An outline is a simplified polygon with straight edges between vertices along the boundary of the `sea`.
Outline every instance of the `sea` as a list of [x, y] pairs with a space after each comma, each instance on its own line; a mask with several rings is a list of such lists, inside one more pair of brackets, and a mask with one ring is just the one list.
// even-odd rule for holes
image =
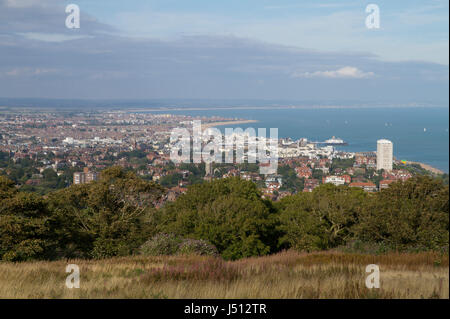
[[[392, 141], [394, 146], [394, 156], [398, 159], [426, 163], [447, 173], [449, 172], [449, 107], [423, 107], [381, 108], [294, 108], [250, 109], [241, 108], [237, 109], [218, 109], [163, 111], [154, 113], [165, 113], [212, 117], [216, 116], [239, 119], [258, 120], [256, 123], [241, 124], [227, 127], [256, 128], [266, 128], [269, 135], [269, 128], [278, 128], [278, 138], [291, 138], [295, 140], [302, 138], [306, 138], [311, 141], [325, 141], [333, 136], [343, 139], [349, 145], [336, 147], [340, 150], [352, 152], [376, 151], [376, 144], [378, 139], [388, 139]], [[224, 127], [218, 127], [223, 131]]]

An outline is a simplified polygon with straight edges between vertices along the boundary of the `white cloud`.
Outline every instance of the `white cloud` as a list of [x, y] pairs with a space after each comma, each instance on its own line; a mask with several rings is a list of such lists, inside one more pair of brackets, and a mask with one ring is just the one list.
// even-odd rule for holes
[[347, 66], [335, 70], [329, 71], [330, 70], [325, 71], [305, 72], [295, 72], [290, 76], [294, 77], [315, 78], [355, 78], [359, 79], [364, 78], [368, 78], [374, 76], [374, 72], [366, 72], [362, 71], [355, 67]]
[[70, 35], [54, 33], [55, 34], [48, 33], [44, 33], [28, 32], [26, 33], [18, 33], [18, 34], [23, 36], [28, 39], [33, 40], [35, 40], [47, 42], [61, 42], [80, 39], [85, 38], [91, 37], [93, 36], [81, 35]]
[[23, 8], [35, 6], [40, 4], [41, 0], [6, 0], [6, 3], [5, 3], [7, 7], [16, 8]]
[[355, 5], [355, 3], [347, 2], [345, 3], [319, 3], [305, 4], [307, 3], [301, 4], [281, 5], [268, 5], [263, 7], [263, 8], [268, 10], [275, 9], [282, 9], [303, 8], [337, 8], [353, 6]]
[[47, 74], [54, 73], [58, 72], [58, 70], [53, 68], [15, 68], [5, 72], [4, 71], [4, 75], [11, 76], [19, 76], [26, 75], [24, 76], [37, 75], [42, 75]]

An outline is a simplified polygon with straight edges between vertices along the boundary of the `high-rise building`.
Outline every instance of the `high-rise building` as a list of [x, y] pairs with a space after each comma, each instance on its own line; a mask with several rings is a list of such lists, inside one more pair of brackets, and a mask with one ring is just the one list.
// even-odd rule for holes
[[97, 178], [97, 173], [95, 172], [86, 172], [88, 173], [84, 173], [85, 179], [85, 183], [89, 183], [93, 181], [95, 181], [99, 178]]
[[387, 171], [391, 171], [393, 168], [393, 143], [390, 141], [385, 139], [381, 139], [377, 141], [377, 170], [379, 170], [383, 169]]
[[96, 172], [90, 172], [88, 168], [84, 168], [84, 171], [82, 172], [75, 172], [73, 176], [73, 183], [76, 184], [83, 184], [98, 180], [98, 176]]
[[83, 172], [75, 172], [73, 175], [73, 183], [76, 184], [83, 184], [85, 183], [84, 174]]

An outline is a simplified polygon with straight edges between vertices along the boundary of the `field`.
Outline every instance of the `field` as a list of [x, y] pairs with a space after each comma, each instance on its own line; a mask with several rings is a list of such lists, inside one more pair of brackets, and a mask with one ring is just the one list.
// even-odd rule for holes
[[[430, 252], [426, 253], [367, 255], [334, 252], [312, 253], [300, 253], [289, 251], [274, 255], [228, 262], [218, 258], [194, 256], [156, 257], [126, 257], [101, 260], [78, 260], [47, 262], [0, 263], [0, 298], [449, 298], [449, 281], [448, 256]], [[380, 288], [368, 289], [365, 285], [366, 274], [365, 269], [367, 264], [377, 264], [380, 268]], [[67, 264], [77, 264], [80, 269], [80, 288], [68, 289], [65, 284], [68, 273], [65, 272]]]

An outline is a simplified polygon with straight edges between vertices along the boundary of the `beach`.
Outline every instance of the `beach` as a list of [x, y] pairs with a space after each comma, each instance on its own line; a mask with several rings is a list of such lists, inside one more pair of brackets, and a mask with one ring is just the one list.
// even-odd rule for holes
[[412, 164], [416, 164], [421, 166], [422, 168], [435, 174], [444, 174], [444, 172], [427, 164], [418, 162], [406, 161], [405, 162], [405, 163], [410, 165]]
[[209, 128], [219, 126], [233, 125], [246, 124], [255, 123], [259, 121], [255, 120], [238, 120], [236, 121], [226, 121], [218, 122], [202, 123], [202, 128], [203, 130]]

